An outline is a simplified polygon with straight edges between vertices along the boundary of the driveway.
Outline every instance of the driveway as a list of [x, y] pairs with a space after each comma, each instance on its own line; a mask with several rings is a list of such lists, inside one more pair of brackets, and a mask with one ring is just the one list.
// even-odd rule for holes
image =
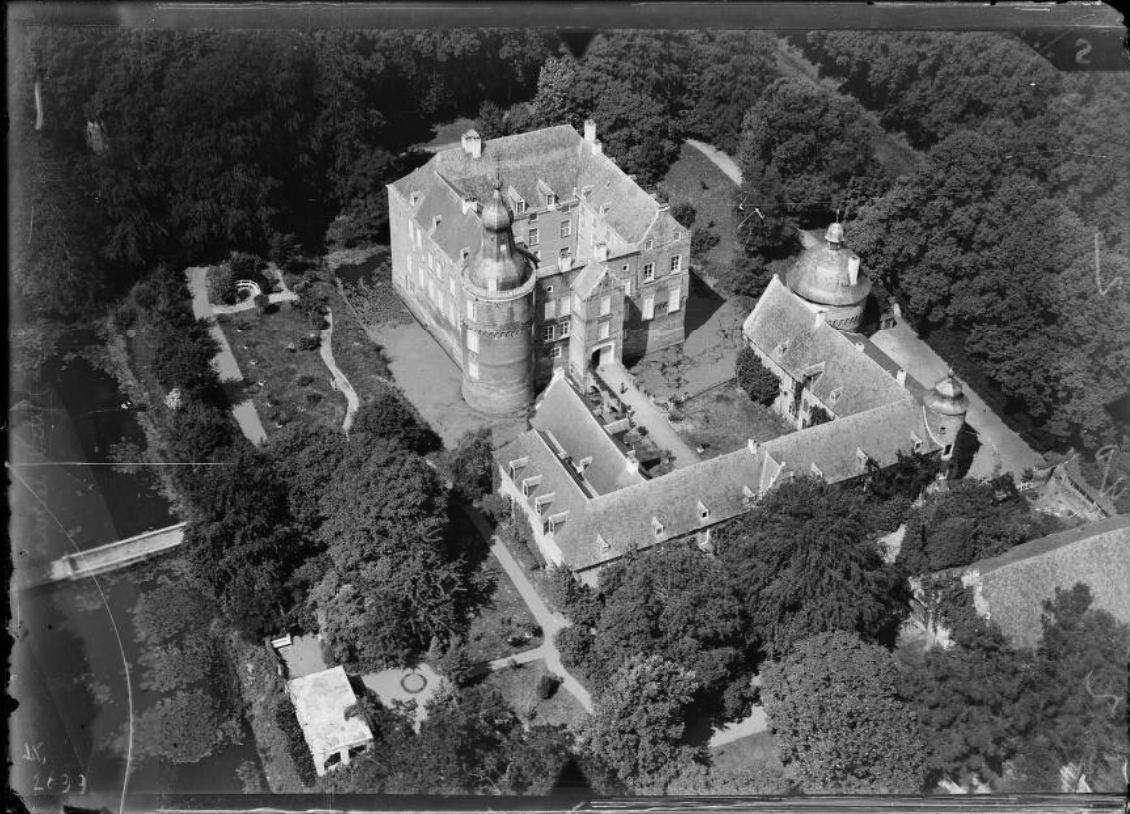
[[686, 143], [701, 152], [738, 186], [742, 184], [742, 174], [736, 161], [726, 153], [707, 143], [689, 138]]
[[[216, 321], [208, 297], [206, 277], [207, 267], [191, 267], [186, 270], [187, 283], [192, 295], [193, 312], [195, 316], [208, 322], [211, 336], [216, 340], [220, 349], [213, 361], [222, 382], [243, 382], [244, 378], [224, 333]], [[248, 398], [231, 406], [232, 412], [243, 434], [256, 446], [264, 442], [267, 436], [253, 401]]]
[[[501, 660], [504, 664], [513, 658], [523, 664], [544, 657], [547, 669], [563, 679], [562, 686], [574, 696], [589, 714], [593, 712], [593, 704], [590, 692], [562, 665], [559, 651], [554, 643], [556, 633], [570, 624], [567, 619], [549, 609], [519, 564], [501, 541], [493, 533], [479, 512], [465, 507], [465, 511], [477, 529], [491, 544], [491, 553], [512, 581], [537, 623], [542, 628], [544, 643], [539, 647], [521, 654]], [[497, 669], [492, 662], [492, 669]]]
[[[981, 446], [974, 457], [968, 477], [991, 477], [998, 466], [1001, 470], [1011, 472], [1018, 477], [1027, 468], [1041, 463], [1042, 456], [1025, 443], [1019, 435], [1008, 427], [964, 381], [962, 386], [971, 403], [966, 420], [976, 430]], [[915, 334], [908, 325], [900, 321], [894, 328], [879, 331], [871, 337], [871, 341], [925, 386], [930, 387], [946, 375], [949, 365], [929, 345]]]

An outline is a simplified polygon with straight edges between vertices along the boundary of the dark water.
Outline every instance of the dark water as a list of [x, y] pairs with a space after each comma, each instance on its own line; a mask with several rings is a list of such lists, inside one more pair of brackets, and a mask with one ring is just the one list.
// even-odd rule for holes
[[[11, 785], [14, 789], [42, 803], [50, 799], [36, 794], [66, 794], [77, 805], [118, 809], [126, 773], [125, 734], [129, 720], [154, 704], [162, 696], [141, 690], [139, 658], [144, 651], [132, 625], [129, 611], [167, 565], [159, 561], [99, 578], [44, 586], [10, 595], [10, 605], [16, 634], [9, 691], [21, 704], [10, 722]], [[86, 465], [109, 461], [110, 444], [125, 438], [143, 449], [145, 442], [133, 406], [119, 390], [114, 379], [78, 357], [51, 359], [33, 380], [14, 383], [9, 406], [23, 401], [22, 408], [11, 413], [11, 533], [16, 567], [53, 560], [60, 556], [177, 522], [150, 475], [119, 472], [108, 466]], [[180, 765], [135, 756], [130, 765], [128, 788], [132, 793], [179, 792], [239, 793], [243, 787], [234, 770], [246, 760], [259, 765], [253, 741], [244, 724], [243, 745], [231, 745], [196, 764]]]

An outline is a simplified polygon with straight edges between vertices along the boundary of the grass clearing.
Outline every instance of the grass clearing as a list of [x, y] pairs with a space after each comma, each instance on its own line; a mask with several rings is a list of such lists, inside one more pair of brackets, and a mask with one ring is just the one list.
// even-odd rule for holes
[[540, 635], [516, 645], [511, 645], [507, 640], [509, 636], [537, 630], [536, 622], [511, 580], [494, 559], [489, 559], [483, 566], [497, 577], [497, 588], [490, 604], [484, 608], [474, 620], [468, 632], [467, 655], [474, 662], [486, 662], [537, 647], [544, 641]]
[[704, 276], [710, 278], [718, 276], [711, 270], [725, 268], [731, 263], [737, 235], [736, 202], [737, 185], [699, 150], [683, 143], [678, 158], [659, 185], [667, 194], [672, 208], [688, 201], [697, 212], [693, 230], [709, 228], [719, 236], [720, 242], [707, 252], [703, 262], [696, 259], [695, 266], [704, 266]]
[[332, 378], [317, 350], [288, 350], [288, 345], [297, 344], [313, 331], [307, 318], [289, 303], [283, 303], [272, 312], [261, 315], [254, 310], [216, 317], [224, 331], [246, 381], [245, 393], [252, 398], [268, 432], [295, 420], [314, 420], [339, 429], [347, 412], [345, 398], [330, 385]]
[[540, 699], [536, 690], [540, 677], [549, 673], [544, 663], [539, 661], [513, 668], [507, 668], [492, 672], [481, 680], [482, 686], [497, 689], [514, 711], [534, 725], [552, 725], [563, 724], [574, 730], [581, 728], [588, 716], [578, 701], [563, 687], [559, 686], [549, 699]]
[[755, 402], [736, 384], [729, 384], [684, 403], [680, 408], [684, 420], [673, 424], [681, 436], [694, 446], [704, 448], [703, 456], [709, 458], [742, 448], [750, 438], [762, 441], [777, 437], [790, 431], [784, 421], [765, 407]]

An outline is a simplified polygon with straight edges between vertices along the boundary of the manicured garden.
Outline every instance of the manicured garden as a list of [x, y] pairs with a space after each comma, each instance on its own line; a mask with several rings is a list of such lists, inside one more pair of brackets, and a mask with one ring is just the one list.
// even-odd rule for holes
[[[509, 667], [492, 672], [482, 680], [482, 685], [499, 691], [519, 716], [532, 724], [550, 725], [563, 724], [574, 730], [579, 730], [588, 717], [580, 703], [562, 686], [551, 687], [553, 680], [543, 681], [550, 674], [542, 660], [515, 667]], [[542, 697], [547, 691], [551, 691], [548, 697]]]

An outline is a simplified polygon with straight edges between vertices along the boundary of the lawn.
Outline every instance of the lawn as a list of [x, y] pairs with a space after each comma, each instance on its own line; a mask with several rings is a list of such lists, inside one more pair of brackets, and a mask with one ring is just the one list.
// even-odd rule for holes
[[532, 724], [565, 725], [574, 730], [580, 729], [588, 715], [577, 700], [563, 687], [559, 687], [549, 699], [538, 698], [537, 685], [539, 678], [549, 672], [543, 662], [538, 661], [514, 668], [507, 668], [493, 672], [482, 679], [482, 686], [498, 690], [514, 710]]
[[734, 451], [744, 446], [750, 438], [762, 441], [777, 437], [790, 431], [784, 420], [753, 400], [735, 384], [729, 384], [690, 400], [679, 407], [683, 419], [672, 424], [682, 437], [695, 446], [704, 448], [703, 456], [707, 458]]
[[672, 208], [687, 201], [695, 208], [696, 217], [692, 230], [709, 228], [719, 236], [720, 242], [707, 252], [704, 265], [694, 258], [695, 267], [705, 265], [704, 277], [713, 279], [718, 275], [713, 270], [729, 267], [736, 240], [736, 194], [738, 187], [712, 162], [696, 148], [683, 144], [680, 155], [659, 185], [667, 195]]
[[475, 618], [468, 633], [467, 655], [474, 662], [487, 662], [537, 647], [543, 640], [540, 634], [517, 646], [509, 644], [507, 638], [512, 635], [520, 635], [537, 629], [536, 622], [512, 582], [492, 557], [483, 566], [497, 578], [497, 588], [491, 603]]
[[247, 383], [246, 392], [251, 396], [268, 432], [297, 419], [312, 419], [336, 428], [341, 427], [346, 411], [346, 399], [331, 386], [331, 376], [317, 350], [287, 350], [290, 343], [296, 344], [313, 330], [307, 318], [289, 303], [282, 303], [275, 311], [260, 315], [254, 310], [216, 317], [223, 329]]

